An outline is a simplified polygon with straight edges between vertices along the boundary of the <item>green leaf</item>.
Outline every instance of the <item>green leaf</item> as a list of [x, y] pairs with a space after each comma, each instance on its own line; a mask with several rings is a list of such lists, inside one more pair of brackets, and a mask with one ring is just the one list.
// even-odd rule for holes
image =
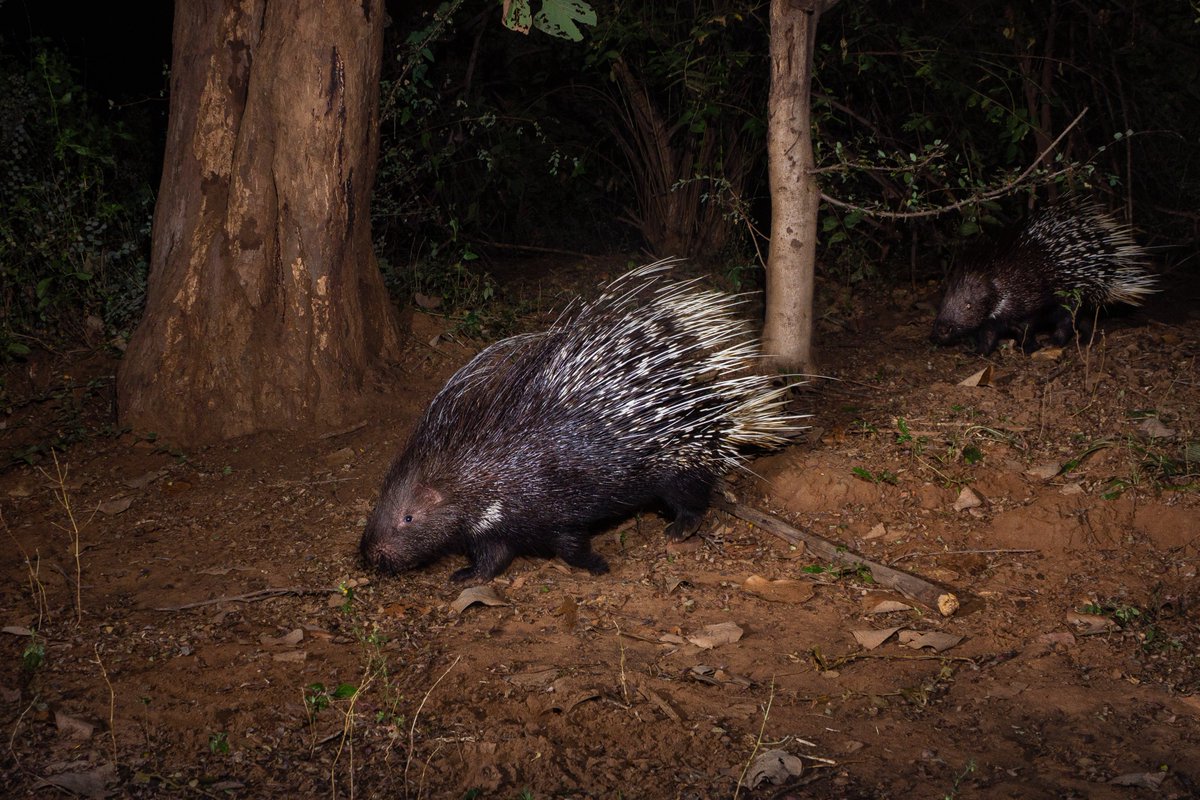
[[502, 21], [503, 25], [511, 30], [524, 34], [528, 33], [532, 25], [532, 14], [528, 0], [513, 0], [508, 10]]
[[355, 685], [348, 683], [340, 683], [331, 694], [331, 696], [337, 699], [344, 699], [352, 697], [357, 693], [358, 689]]
[[577, 24], [594, 26], [597, 20], [595, 12], [590, 5], [582, 0], [545, 0], [540, 11], [533, 19], [533, 26], [550, 35], [577, 42], [582, 40], [582, 34]]

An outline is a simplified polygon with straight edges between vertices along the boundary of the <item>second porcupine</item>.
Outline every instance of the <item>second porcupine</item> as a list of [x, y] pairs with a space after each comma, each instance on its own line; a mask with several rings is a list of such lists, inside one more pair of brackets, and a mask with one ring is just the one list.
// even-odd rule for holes
[[697, 529], [719, 477], [744, 461], [744, 447], [772, 448], [786, 443], [799, 429], [784, 408], [787, 391], [752, 369], [759, 356], [757, 343], [732, 312], [738, 297], [659, 279], [671, 262], [657, 262], [629, 273], [609, 284], [598, 299], [568, 312], [546, 332], [507, 338], [486, 349], [455, 374], [435, 397], [386, 475], [379, 500], [368, 521], [359, 547], [365, 562], [388, 573], [417, 567], [450, 552], [464, 552], [472, 563], [451, 575], [453, 580], [488, 579], [504, 571], [517, 554], [555, 556], [595, 574], [607, 572], [607, 562], [591, 549], [590, 538], [612, 522], [659, 502], [673, 517], [667, 535], [683, 540]]
[[1116, 303], [1140, 305], [1145, 295], [1155, 291], [1154, 276], [1146, 271], [1147, 253], [1134, 241], [1130, 227], [1119, 222], [1094, 202], [1075, 198], [1039, 210], [1022, 229], [990, 248], [980, 251], [950, 273], [930, 338], [943, 345], [973, 334], [979, 355], [991, 354], [1001, 339], [1013, 336], [1027, 354], [1038, 349], [1037, 334], [1049, 332], [1054, 345], [1066, 344], [1077, 331], [1081, 340], [1090, 338], [1093, 316], [1100, 307]]

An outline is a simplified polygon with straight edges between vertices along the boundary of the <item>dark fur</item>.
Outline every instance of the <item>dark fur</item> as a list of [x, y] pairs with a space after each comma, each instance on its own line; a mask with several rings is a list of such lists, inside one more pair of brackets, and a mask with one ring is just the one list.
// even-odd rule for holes
[[[591, 537], [617, 520], [649, 507], [663, 507], [673, 519], [667, 535], [680, 540], [695, 532], [735, 448], [730, 439], [735, 404], [710, 388], [717, 376], [697, 374], [698, 340], [669, 313], [637, 327], [629, 323], [631, 311], [618, 300], [585, 308], [584, 314], [545, 333], [505, 339], [482, 352], [455, 375], [432, 402], [384, 480], [380, 499], [369, 519], [359, 548], [366, 563], [390, 573], [418, 567], [449, 553], [465, 553], [471, 564], [453, 574], [453, 580], [488, 579], [503, 572], [517, 555], [555, 556], [598, 575], [608, 571], [608, 563], [591, 549]], [[633, 378], [655, 353], [670, 353], [670, 358], [655, 363], [654, 378]], [[667, 420], [650, 421], [661, 408], [677, 408]]]
[[1001, 339], [1013, 337], [1025, 353], [1032, 353], [1041, 346], [1037, 336], [1048, 333], [1052, 343], [1061, 346], [1077, 334], [1081, 341], [1090, 339], [1096, 314], [1104, 304], [1149, 292], [1150, 277], [1139, 269], [1143, 256], [1126, 229], [1093, 204], [1085, 201], [1070, 201], [1039, 211], [1022, 230], [1010, 233], [996, 244], [971, 255], [950, 274], [931, 334], [933, 342], [944, 345], [973, 336], [977, 354], [992, 354]]

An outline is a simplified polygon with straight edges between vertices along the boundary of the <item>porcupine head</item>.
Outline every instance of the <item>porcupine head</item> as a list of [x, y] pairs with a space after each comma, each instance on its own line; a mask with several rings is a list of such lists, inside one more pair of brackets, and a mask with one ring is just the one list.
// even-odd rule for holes
[[465, 515], [449, 490], [426, 478], [419, 466], [412, 465], [409, 459], [402, 458], [392, 468], [384, 482], [380, 499], [368, 520], [360, 546], [361, 554], [366, 562], [381, 571], [394, 573], [419, 567], [445, 554], [462, 550], [462, 535], [465, 525]]
[[997, 287], [989, 275], [975, 270], [960, 269], [950, 277], [933, 326], [932, 339], [939, 344], [947, 344], [981, 327], [995, 310], [998, 299]]

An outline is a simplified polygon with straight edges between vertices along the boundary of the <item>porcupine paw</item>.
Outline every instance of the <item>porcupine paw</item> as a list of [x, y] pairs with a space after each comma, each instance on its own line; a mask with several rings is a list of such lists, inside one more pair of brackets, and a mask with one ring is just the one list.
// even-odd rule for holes
[[579, 540], [569, 537], [562, 537], [558, 543], [557, 553], [562, 560], [572, 566], [588, 570], [592, 575], [601, 575], [609, 572], [609, 565], [603, 557], [591, 550], [590, 543], [587, 539]]
[[680, 511], [675, 518], [665, 529], [665, 533], [669, 540], [679, 542], [686, 540], [696, 533], [703, 519], [703, 514]]

